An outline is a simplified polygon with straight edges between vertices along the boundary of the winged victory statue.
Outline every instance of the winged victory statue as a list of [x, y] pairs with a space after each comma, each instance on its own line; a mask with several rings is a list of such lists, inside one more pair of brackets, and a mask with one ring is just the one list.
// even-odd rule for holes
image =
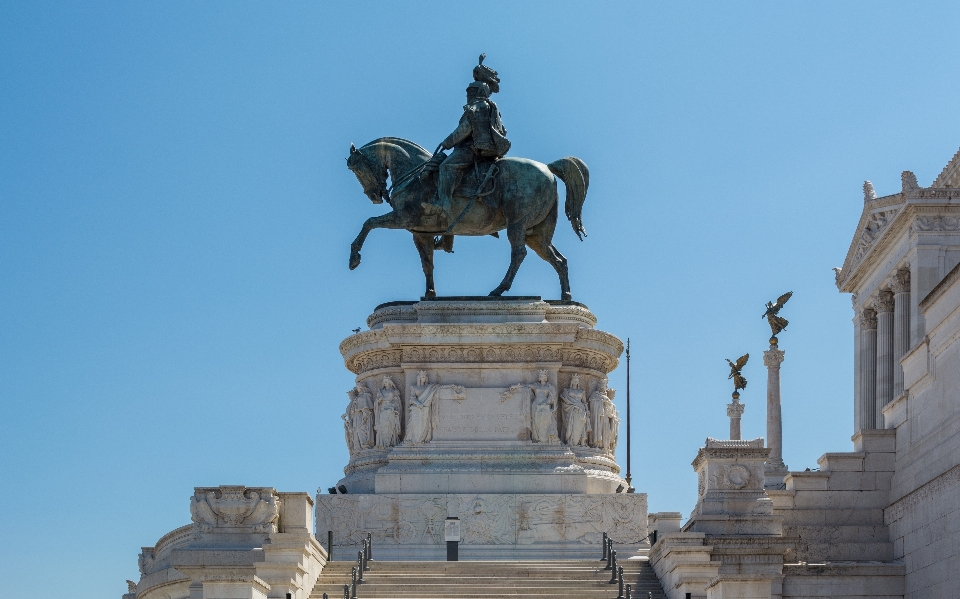
[[794, 292], [787, 292], [779, 297], [775, 303], [769, 302], [766, 303], [766, 310], [762, 316], [766, 318], [771, 329], [772, 333], [772, 344], [776, 336], [786, 328], [788, 324], [788, 320], [782, 317], [778, 316], [779, 312], [791, 297]]
[[740, 389], [745, 389], [747, 385], [747, 379], [740, 373], [749, 360], [749, 354], [745, 354], [737, 359], [735, 363], [728, 359], [726, 359], [731, 369], [728, 379], [733, 379], [735, 387], [734, 393], [737, 394]]

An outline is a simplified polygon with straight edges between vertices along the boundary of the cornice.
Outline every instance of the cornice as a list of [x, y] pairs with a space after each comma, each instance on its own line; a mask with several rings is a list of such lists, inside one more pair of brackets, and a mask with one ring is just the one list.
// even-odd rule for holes
[[[960, 230], [960, 221], [951, 221], [950, 226], [944, 226], [945, 219], [936, 219], [941, 216], [951, 219], [960, 217], [960, 189], [926, 189], [907, 190], [907, 191], [865, 203], [864, 210], [857, 227], [857, 232], [848, 251], [844, 264], [837, 278], [837, 288], [843, 292], [854, 292], [901, 235], [907, 232], [911, 235], [924, 234], [929, 231]], [[957, 228], [953, 227], [952, 222], [957, 222]]]

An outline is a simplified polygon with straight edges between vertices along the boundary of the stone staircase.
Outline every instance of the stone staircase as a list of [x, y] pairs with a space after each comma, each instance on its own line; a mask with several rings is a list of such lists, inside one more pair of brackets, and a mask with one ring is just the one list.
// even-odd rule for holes
[[[609, 584], [610, 571], [604, 571], [605, 562], [593, 560], [416, 562], [372, 561], [357, 590], [358, 599], [412, 599], [416, 598], [447, 599], [459, 598], [482, 599], [497, 597], [538, 597], [616, 599], [618, 591], [618, 584]], [[631, 584], [633, 599], [666, 599], [658, 579], [645, 558], [619, 561], [624, 570], [624, 584]], [[351, 581], [351, 569], [357, 562], [328, 562], [309, 599], [322, 599], [324, 592], [331, 599], [343, 599], [343, 586]]]

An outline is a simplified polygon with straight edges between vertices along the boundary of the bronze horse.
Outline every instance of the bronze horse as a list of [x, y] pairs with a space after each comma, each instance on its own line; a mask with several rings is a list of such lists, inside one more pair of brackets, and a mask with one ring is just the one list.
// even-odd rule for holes
[[[568, 157], [546, 164], [523, 158], [504, 158], [497, 161], [481, 195], [476, 188], [486, 179], [482, 174], [467, 176], [455, 192], [451, 209], [453, 226], [449, 225], [445, 216], [429, 212], [430, 202], [434, 189], [417, 175], [431, 157], [431, 153], [411, 141], [386, 136], [356, 149], [352, 144], [346, 165], [356, 176], [368, 198], [377, 205], [385, 200], [394, 208], [388, 214], [367, 219], [351, 247], [349, 266], [353, 270], [361, 263], [360, 251], [367, 235], [375, 228], [406, 229], [412, 233], [426, 279], [426, 297], [436, 297], [433, 274], [433, 251], [442, 247], [450, 251], [454, 235], [496, 235], [505, 228], [511, 247], [510, 265], [502, 281], [489, 295], [498, 297], [510, 288], [529, 247], [554, 267], [559, 276], [562, 300], [571, 300], [567, 261], [551, 242], [558, 219], [558, 196], [556, 178], [564, 182], [566, 189], [565, 213], [578, 237], [587, 235], [580, 220], [589, 182], [588, 168], [579, 158]], [[388, 174], [394, 183], [392, 194], [387, 185]]]

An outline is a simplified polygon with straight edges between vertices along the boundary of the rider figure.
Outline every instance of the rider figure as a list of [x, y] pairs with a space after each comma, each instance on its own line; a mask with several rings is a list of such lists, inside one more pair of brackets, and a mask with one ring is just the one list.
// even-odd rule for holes
[[474, 68], [473, 74], [475, 81], [467, 86], [467, 103], [457, 128], [442, 142], [441, 147], [446, 150], [453, 149], [452, 153], [444, 159], [439, 168], [438, 195], [439, 207], [449, 218], [453, 192], [464, 170], [481, 160], [496, 160], [505, 155], [510, 147], [510, 142], [505, 138], [506, 130], [502, 124], [499, 111], [495, 103], [489, 99], [490, 93], [499, 91], [499, 79], [496, 72], [481, 64], [485, 55], [481, 55], [480, 64]]

